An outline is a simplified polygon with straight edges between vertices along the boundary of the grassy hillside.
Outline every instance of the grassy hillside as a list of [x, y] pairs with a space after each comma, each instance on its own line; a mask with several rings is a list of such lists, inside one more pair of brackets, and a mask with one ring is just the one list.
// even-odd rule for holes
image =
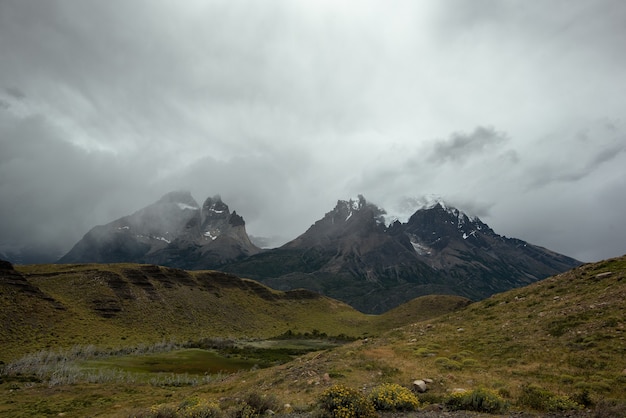
[[315, 329], [332, 335], [343, 334], [359, 336], [367, 323], [367, 317], [344, 304], [307, 291], [276, 292], [256, 282], [217, 272], [191, 272], [155, 266], [126, 264], [88, 265], [46, 265], [18, 266], [17, 270], [29, 284], [42, 293], [34, 294], [4, 283], [0, 300], [0, 338], [3, 342], [0, 351], [0, 360], [6, 361], [36, 350], [91, 344], [106, 347], [113, 347], [152, 343], [172, 339], [183, 341], [217, 336], [239, 338], [265, 338], [283, 333], [290, 329], [296, 332], [310, 332]]
[[429, 378], [434, 381], [424, 399], [436, 402], [456, 388], [470, 389], [484, 387], [497, 390], [514, 405], [529, 388], [539, 387], [558, 396], [568, 396], [574, 399], [589, 396], [592, 400], [615, 399], [626, 401], [626, 264], [626, 256], [598, 263], [586, 265], [526, 287], [503, 293], [432, 320], [416, 322], [392, 330], [380, 337], [359, 341], [278, 369], [265, 370], [259, 378], [268, 390], [290, 393], [286, 397], [296, 397], [308, 392], [317, 392], [317, 385], [298, 378], [298, 374], [307, 369], [315, 376], [336, 376], [330, 381], [345, 383], [354, 387], [365, 388], [387, 381], [408, 385], [415, 379]]
[[[56, 383], [25, 375], [0, 377], [0, 392], [6, 395], [0, 403], [0, 412], [13, 416], [80, 415], [122, 417], [157, 404], [179, 405], [192, 399], [214, 400], [228, 407], [249, 392], [272, 397], [296, 407], [308, 408], [324, 389], [338, 383], [367, 392], [380, 383], [389, 382], [409, 386], [414, 379], [432, 379], [428, 392], [419, 395], [421, 402], [442, 403], [454, 389], [487, 388], [496, 392], [515, 409], [537, 408], [540, 399], [544, 408], [559, 407], [566, 400], [598, 405], [607, 400], [626, 401], [626, 256], [576, 268], [572, 271], [468, 305], [466, 300], [447, 296], [424, 297], [379, 316], [364, 315], [339, 302], [307, 292], [276, 292], [257, 283], [216, 272], [185, 272], [160, 267], [132, 265], [26, 266], [17, 268], [26, 281], [42, 293], [37, 295], [1, 281], [2, 358], [6, 362], [28, 351], [77, 344], [94, 344], [106, 347], [126, 346], [171, 338], [194, 340], [217, 335], [264, 338], [286, 332], [359, 336], [356, 341], [303, 355], [278, 366], [215, 376], [184, 377], [168, 380], [140, 377], [111, 369], [116, 364], [138, 365], [131, 357], [110, 357], [87, 365], [105, 367], [95, 379]], [[199, 351], [184, 351], [163, 357], [169, 362], [198, 362]], [[152, 356], [148, 366], [158, 361]], [[620, 416], [610, 412], [602, 416]]]

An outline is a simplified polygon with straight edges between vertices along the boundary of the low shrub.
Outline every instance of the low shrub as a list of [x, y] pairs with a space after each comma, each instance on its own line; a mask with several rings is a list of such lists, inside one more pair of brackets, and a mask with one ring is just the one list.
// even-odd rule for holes
[[342, 385], [335, 385], [321, 393], [319, 400], [318, 398], [316, 416], [320, 418], [373, 418], [378, 416], [372, 403], [362, 394], [356, 390]]
[[471, 391], [455, 393], [448, 398], [445, 403], [447, 407], [453, 410], [465, 410], [490, 413], [500, 413], [505, 411], [508, 407], [506, 400], [501, 397], [498, 393], [492, 390], [484, 388], [479, 388]]
[[264, 395], [254, 391], [246, 394], [233, 405], [232, 405], [225, 410], [225, 418], [254, 418], [263, 416], [269, 414], [273, 414], [279, 410], [280, 406], [279, 402], [273, 394]]
[[273, 411], [275, 412], [281, 407], [275, 395], [271, 394], [266, 395], [262, 395], [257, 392], [251, 392], [244, 396], [244, 403], [250, 407], [254, 415], [252, 416], [259, 416], [264, 414], [269, 411]]
[[594, 404], [593, 400], [591, 398], [590, 393], [587, 389], [583, 389], [583, 390], [572, 397], [572, 400], [581, 406], [581, 407], [586, 408], [593, 406]]
[[446, 357], [437, 357], [435, 360], [435, 364], [440, 368], [446, 370], [461, 370], [462, 368], [462, 364], [456, 360], [452, 360]]
[[184, 401], [179, 407], [179, 417], [184, 418], [218, 418], [222, 416], [222, 413], [217, 403], [197, 398], [191, 398]]
[[148, 409], [138, 412], [132, 415], [133, 418], [177, 418], [177, 408], [171, 405], [156, 405]]
[[582, 406], [567, 396], [557, 395], [536, 385], [529, 384], [522, 387], [522, 393], [517, 402], [522, 406], [528, 407], [540, 411], [556, 412], [582, 409]]
[[436, 351], [430, 349], [430, 348], [425, 347], [416, 348], [414, 352], [416, 356], [421, 357], [431, 357], [436, 355]]
[[191, 398], [183, 401], [178, 407], [171, 405], [165, 404], [153, 406], [147, 410], [139, 412], [132, 417], [137, 418], [218, 418], [222, 417], [222, 413], [217, 403], [197, 398]]
[[415, 395], [408, 389], [397, 384], [391, 383], [385, 383], [374, 388], [369, 397], [375, 408], [375, 409], [385, 411], [412, 411], [417, 409], [419, 405], [419, 402]]
[[464, 368], [472, 368], [477, 367], [479, 366], [479, 362], [475, 359], [471, 358], [464, 358], [461, 362], [461, 366]]

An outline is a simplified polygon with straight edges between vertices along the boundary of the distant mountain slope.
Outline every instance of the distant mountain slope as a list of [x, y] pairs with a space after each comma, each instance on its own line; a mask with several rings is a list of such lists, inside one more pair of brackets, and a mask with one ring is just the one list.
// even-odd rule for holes
[[254, 281], [215, 271], [190, 272], [160, 266], [129, 264], [35, 265], [14, 267], [2, 261], [0, 272], [0, 362], [48, 347], [70, 347], [76, 344], [113, 347], [175, 339], [180, 341], [197, 340], [206, 337], [234, 337], [265, 338], [281, 334], [290, 329], [299, 332], [310, 332], [315, 329], [333, 335], [342, 334], [358, 336], [368, 328], [369, 318], [343, 303], [303, 289], [286, 292], [275, 291]]
[[381, 313], [418, 296], [430, 294], [454, 294], [478, 300], [499, 292], [522, 286], [579, 265], [578, 261], [517, 239], [502, 237], [477, 218], [439, 202], [416, 211], [406, 224], [396, 221], [388, 227], [383, 220], [384, 211], [360, 197], [338, 202], [335, 208], [314, 224], [303, 234], [285, 245], [224, 266], [224, 270], [252, 278], [280, 290], [299, 288], [310, 289], [346, 302], [366, 313]]
[[252, 244], [245, 230], [245, 221], [235, 212], [231, 213], [227, 205], [217, 196], [207, 199], [201, 208], [189, 192], [173, 192], [165, 195], [158, 201], [128, 216], [123, 217], [106, 225], [94, 227], [65, 255], [60, 259], [58, 263], [105, 263], [128, 262], [151, 263], [175, 267], [198, 268], [208, 268], [257, 253], [261, 250]]

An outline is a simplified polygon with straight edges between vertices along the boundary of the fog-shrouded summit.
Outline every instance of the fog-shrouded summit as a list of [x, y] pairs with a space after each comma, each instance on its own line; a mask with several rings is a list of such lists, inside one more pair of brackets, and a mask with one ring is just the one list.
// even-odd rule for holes
[[58, 261], [62, 263], [89, 262], [109, 263], [114, 262], [142, 262], [192, 268], [197, 266], [203, 268], [214, 267], [229, 261], [256, 253], [260, 250], [252, 244], [246, 232], [244, 219], [225, 204], [219, 195], [207, 198], [201, 208], [188, 191], [169, 192], [156, 202], [134, 213], [105, 225], [94, 227], [65, 255]]
[[498, 235], [477, 217], [470, 215], [438, 199], [419, 207], [405, 223], [395, 219], [390, 225], [385, 223], [386, 211], [360, 197], [356, 199], [342, 200], [304, 233], [283, 246], [225, 266], [228, 271], [252, 277], [278, 289], [308, 288], [347, 302], [365, 312], [378, 313], [418, 296], [435, 293], [460, 295], [476, 300], [516, 287], [522, 286], [578, 265], [578, 261], [524, 241]]

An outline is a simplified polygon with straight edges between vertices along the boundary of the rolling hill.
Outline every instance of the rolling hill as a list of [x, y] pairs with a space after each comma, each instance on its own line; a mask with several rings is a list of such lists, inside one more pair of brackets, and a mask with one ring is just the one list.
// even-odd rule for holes
[[485, 388], [505, 400], [511, 411], [540, 411], [555, 416], [587, 416], [588, 412], [562, 414], [559, 409], [584, 404], [595, 417], [614, 417], [626, 414], [626, 321], [626, 256], [595, 263], [585, 264], [555, 276], [472, 303], [452, 296], [430, 296], [417, 299], [381, 315], [365, 315], [340, 302], [308, 292], [277, 292], [248, 279], [214, 272], [190, 272], [147, 265], [69, 265], [11, 266], [3, 263], [0, 277], [2, 312], [2, 358], [5, 363], [30, 350], [92, 343], [106, 348], [174, 338], [193, 338], [224, 335], [265, 338], [285, 331], [339, 333], [360, 337], [356, 341], [301, 356], [292, 361], [268, 368], [251, 370], [189, 384], [152, 384], [147, 381], [129, 381], [125, 374], [92, 383], [50, 383], [26, 376], [0, 376], [0, 389], [9, 395], [0, 401], [0, 412], [11, 416], [56, 415], [60, 413], [109, 417], [127, 417], [155, 405], [180, 405], [201, 399], [216, 402], [227, 409], [248, 393], [274, 397], [301, 410], [308, 410], [322, 391], [338, 383], [365, 392], [386, 381], [408, 386], [416, 379], [428, 379], [428, 391], [418, 395], [422, 403], [439, 404], [449, 398], [452, 391]]

